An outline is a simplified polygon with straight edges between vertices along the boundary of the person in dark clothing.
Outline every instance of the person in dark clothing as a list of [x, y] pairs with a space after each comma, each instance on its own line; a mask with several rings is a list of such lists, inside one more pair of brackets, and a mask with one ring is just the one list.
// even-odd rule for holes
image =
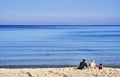
[[100, 64], [98, 69], [101, 70], [102, 70], [103, 67], [102, 64]]
[[79, 66], [78, 69], [82, 69], [81, 70], [85, 68], [86, 67], [87, 69], [87, 62], [86, 64], [85, 59], [83, 59], [82, 63], [81, 61]]

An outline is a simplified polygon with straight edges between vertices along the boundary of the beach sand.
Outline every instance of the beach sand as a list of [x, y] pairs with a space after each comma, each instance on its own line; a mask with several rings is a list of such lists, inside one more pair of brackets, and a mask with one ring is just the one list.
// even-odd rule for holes
[[21, 68], [19, 69], [15, 68], [11, 69], [5, 68], [0, 68], [0, 77], [120, 77], [120, 68], [116, 68], [104, 67], [103, 70], [96, 69], [94, 70], [90, 69], [86, 69], [80, 70], [75, 68], [77, 67], [68, 67], [64, 68]]

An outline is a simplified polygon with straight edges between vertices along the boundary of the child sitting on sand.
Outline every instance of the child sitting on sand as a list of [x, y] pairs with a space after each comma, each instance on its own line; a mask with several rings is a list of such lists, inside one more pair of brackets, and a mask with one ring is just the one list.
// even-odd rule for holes
[[102, 70], [103, 67], [102, 64], [100, 64], [98, 69], [101, 70]]

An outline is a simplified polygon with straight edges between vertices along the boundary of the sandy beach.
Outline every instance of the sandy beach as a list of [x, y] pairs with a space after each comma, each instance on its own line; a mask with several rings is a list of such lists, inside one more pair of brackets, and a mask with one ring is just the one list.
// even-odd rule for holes
[[65, 68], [22, 68], [18, 69], [16, 68], [12, 69], [4, 68], [0, 68], [0, 77], [120, 77], [120, 68], [110, 68], [106, 67], [102, 69], [104, 70], [95, 69], [95, 70], [90, 69], [86, 69], [80, 70], [76, 69], [76, 67], [67, 67]]

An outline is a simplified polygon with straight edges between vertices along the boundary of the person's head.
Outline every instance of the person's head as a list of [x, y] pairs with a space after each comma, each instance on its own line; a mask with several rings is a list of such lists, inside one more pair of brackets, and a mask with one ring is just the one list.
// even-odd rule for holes
[[83, 59], [83, 62], [85, 62], [85, 59]]
[[102, 66], [101, 62], [100, 65], [101, 66]]
[[91, 62], [96, 62], [93, 60], [91, 60]]

